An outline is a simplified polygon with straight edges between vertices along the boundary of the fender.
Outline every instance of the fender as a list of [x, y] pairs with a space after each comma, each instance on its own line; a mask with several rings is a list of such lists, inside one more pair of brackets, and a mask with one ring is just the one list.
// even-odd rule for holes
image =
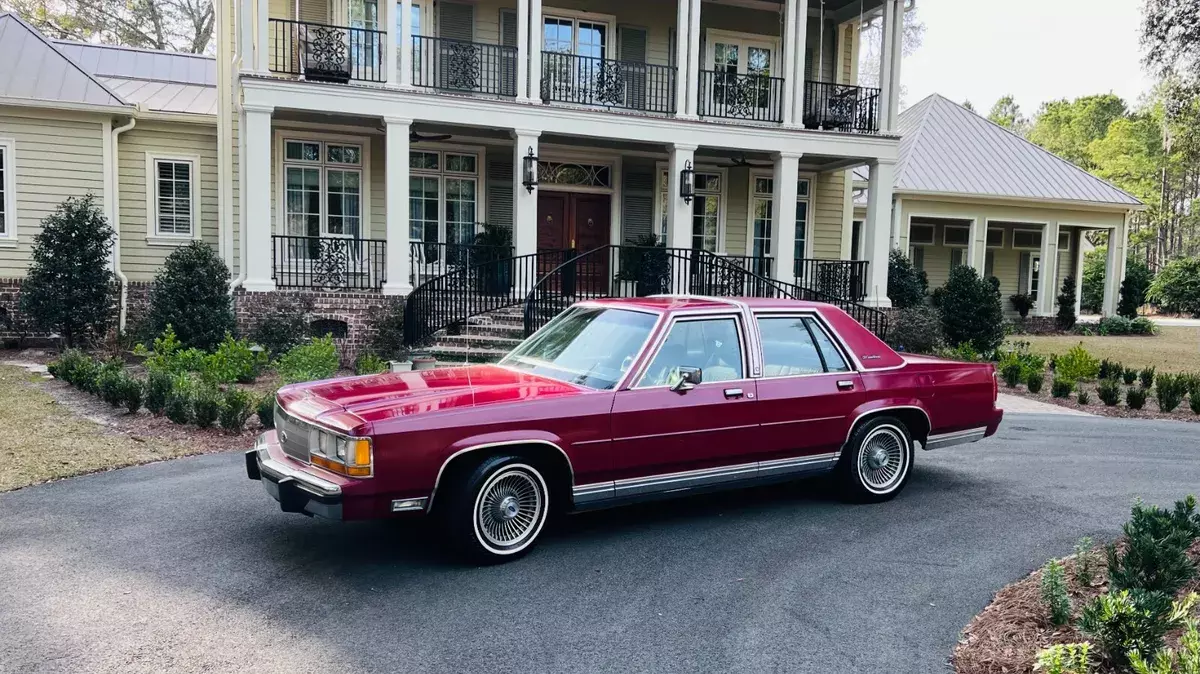
[[866, 402], [854, 409], [849, 416], [852, 420], [847, 429], [846, 439], [843, 444], [848, 441], [858, 422], [864, 417], [870, 414], [890, 409], [915, 409], [924, 414], [932, 434], [934, 426], [929, 412], [919, 399], [908, 397], [894, 397], [874, 400]]
[[528, 430], [516, 432], [504, 432], [481, 434], [461, 439], [450, 445], [443, 453], [444, 457], [439, 468], [429, 499], [427, 509], [431, 509], [439, 485], [446, 466], [458, 456], [472, 452], [499, 447], [518, 445], [541, 445], [551, 447], [559, 452], [567, 462], [570, 478], [571, 488], [575, 484], [573, 463], [564, 448], [562, 439], [553, 434], [542, 431]]

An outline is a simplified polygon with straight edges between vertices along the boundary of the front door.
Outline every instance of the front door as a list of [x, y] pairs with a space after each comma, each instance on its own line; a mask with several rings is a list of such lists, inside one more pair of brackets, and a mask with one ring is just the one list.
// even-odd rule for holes
[[[543, 276], [567, 259], [605, 246], [609, 243], [611, 196], [606, 194], [574, 193], [542, 190], [538, 197], [538, 251], [567, 251], [564, 257], [546, 256], [539, 271]], [[602, 251], [578, 261], [570, 270], [564, 270], [563, 288], [565, 294], [602, 295], [607, 294], [608, 286], [609, 255]]]

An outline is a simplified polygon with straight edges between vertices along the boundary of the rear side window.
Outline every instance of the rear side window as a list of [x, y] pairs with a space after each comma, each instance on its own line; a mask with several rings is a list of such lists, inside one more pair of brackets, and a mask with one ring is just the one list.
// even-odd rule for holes
[[758, 317], [763, 355], [764, 377], [782, 377], [848, 371], [849, 367], [828, 336], [814, 319], [807, 317]]
[[815, 319], [810, 317], [805, 320], [814, 337], [823, 357], [828, 372], [845, 372], [851, 369], [828, 335]]

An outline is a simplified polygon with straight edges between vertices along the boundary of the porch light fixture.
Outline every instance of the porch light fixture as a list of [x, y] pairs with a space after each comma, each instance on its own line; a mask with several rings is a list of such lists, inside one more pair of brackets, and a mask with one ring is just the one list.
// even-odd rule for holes
[[522, 184], [530, 194], [538, 184], [538, 176], [537, 172], [538, 162], [538, 158], [535, 154], [531, 146], [528, 149], [527, 154], [523, 159], [523, 168], [522, 166], [523, 178]]
[[686, 161], [685, 166], [680, 173], [680, 195], [687, 204], [691, 204], [692, 202], [695, 190], [695, 173], [691, 161]]

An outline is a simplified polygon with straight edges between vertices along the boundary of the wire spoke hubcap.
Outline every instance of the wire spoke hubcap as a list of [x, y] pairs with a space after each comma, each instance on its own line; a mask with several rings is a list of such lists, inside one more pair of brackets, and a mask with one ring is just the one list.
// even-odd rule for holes
[[907, 469], [908, 460], [907, 441], [899, 431], [889, 426], [881, 426], [870, 433], [864, 441], [859, 455], [858, 472], [865, 487], [876, 493], [885, 493], [896, 487], [903, 479]]
[[542, 487], [538, 480], [524, 470], [510, 469], [499, 472], [488, 481], [479, 496], [476, 515], [479, 531], [489, 544], [498, 548], [510, 548], [524, 544], [539, 528], [545, 505], [545, 498]]

